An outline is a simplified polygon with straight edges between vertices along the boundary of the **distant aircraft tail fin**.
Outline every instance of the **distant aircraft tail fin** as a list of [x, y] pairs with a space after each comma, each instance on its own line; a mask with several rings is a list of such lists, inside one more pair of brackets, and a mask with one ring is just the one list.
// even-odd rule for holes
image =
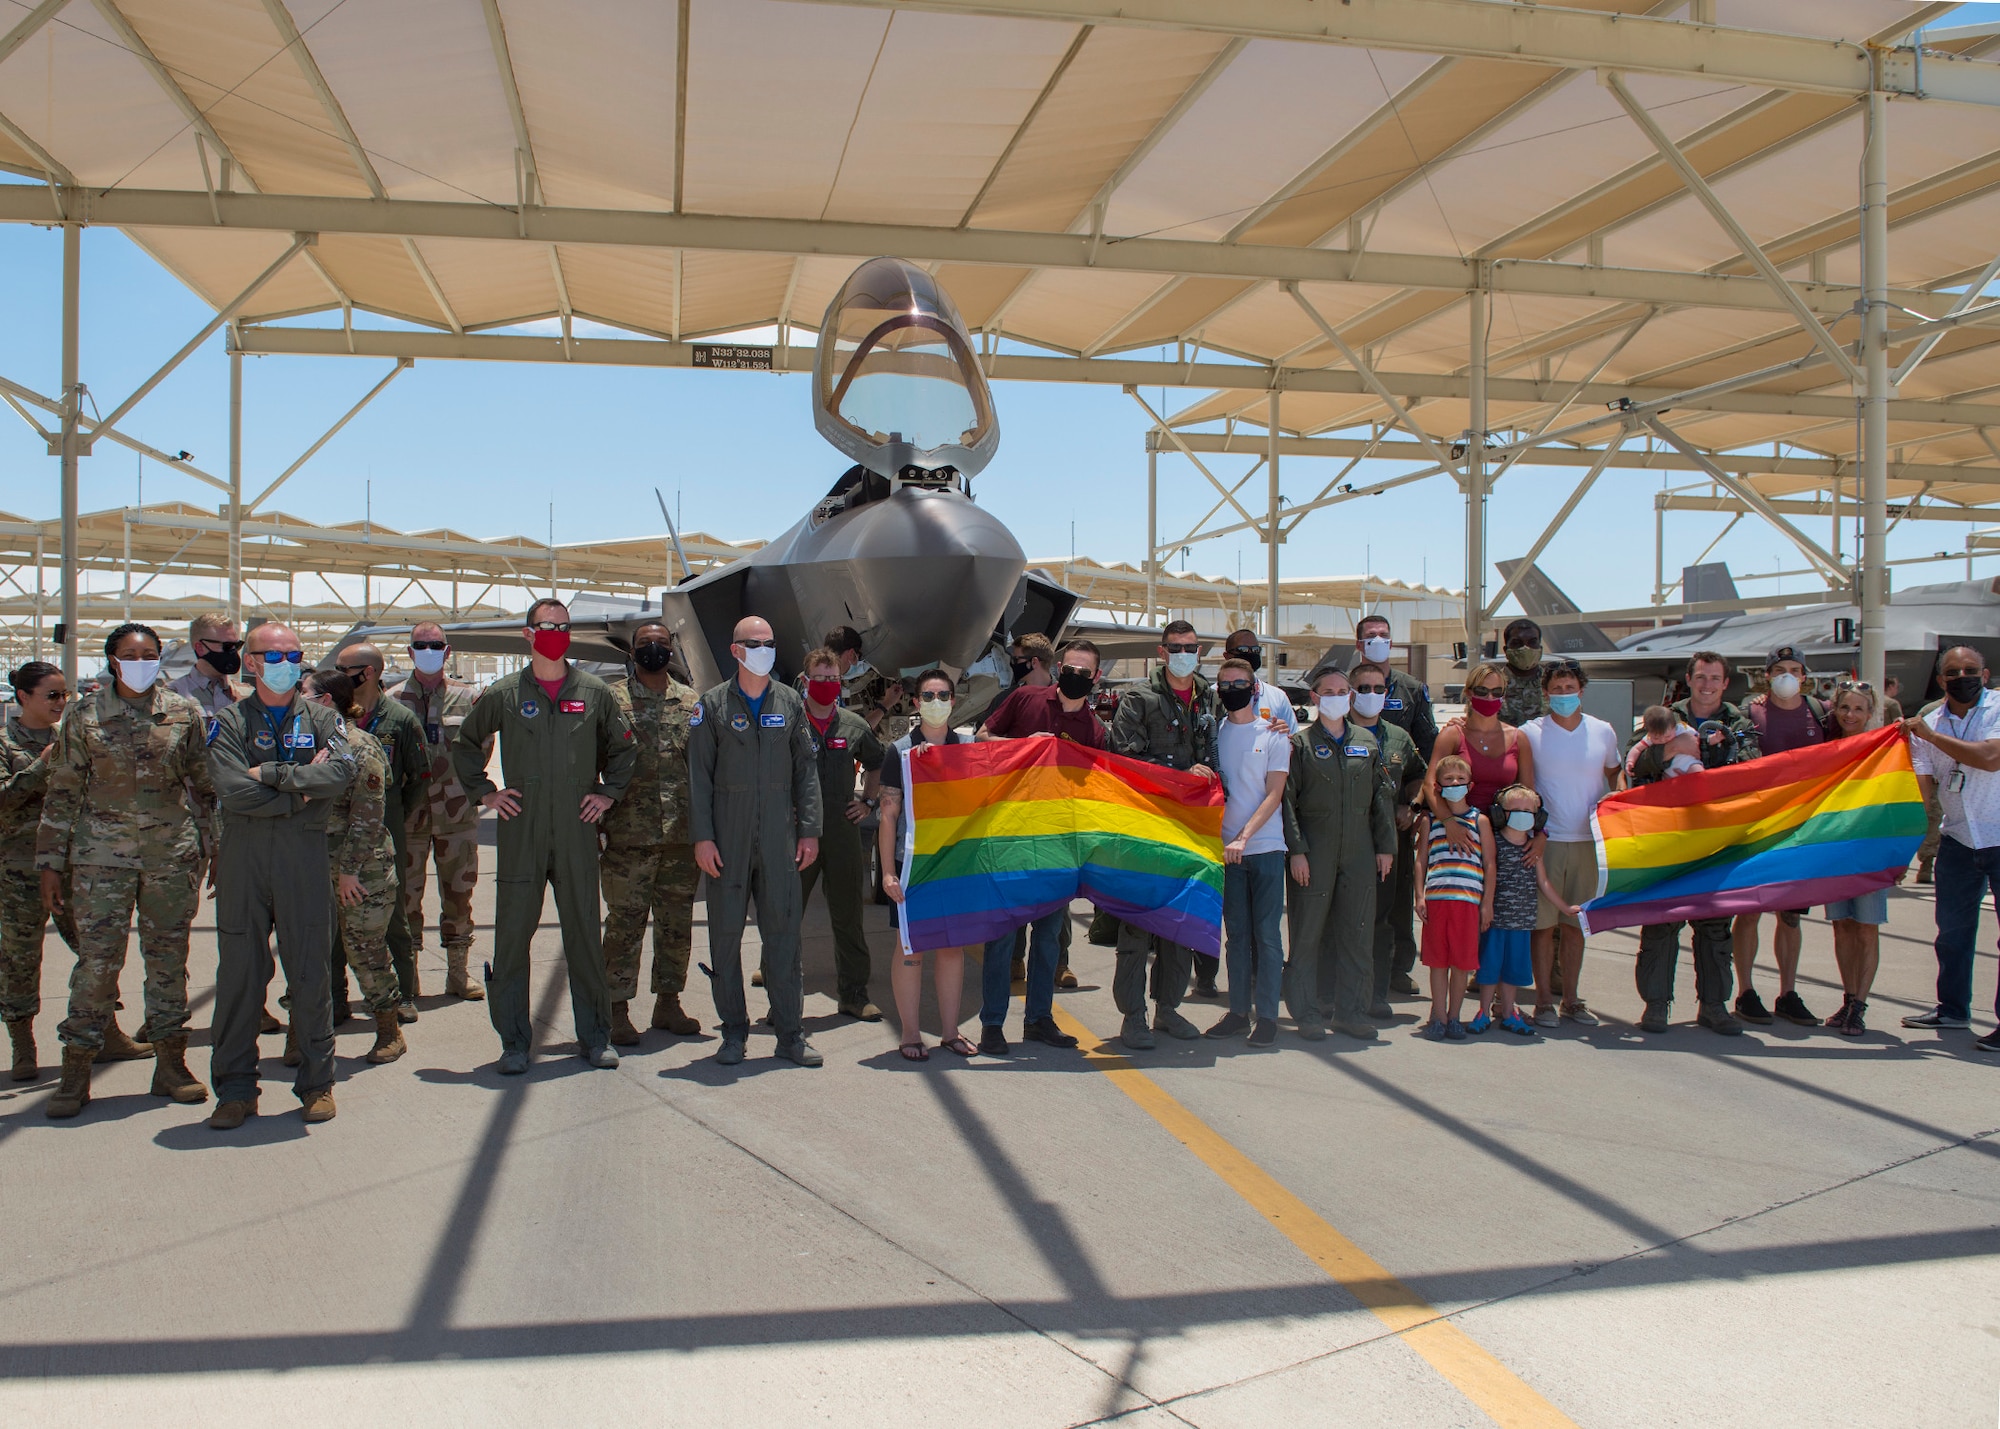
[[[1680, 598], [1686, 603], [1734, 602], [1740, 597], [1726, 562], [1714, 562], [1683, 567]], [[1740, 609], [1705, 614], [1702, 619], [1717, 619], [1742, 613]]]
[[[1594, 623], [1561, 619], [1581, 613], [1581, 609], [1535, 566], [1530, 565], [1513, 591], [1524, 610], [1541, 625], [1545, 652], [1558, 655], [1616, 651], [1617, 644]], [[1523, 563], [1517, 559], [1495, 562], [1503, 577], [1511, 579]]]

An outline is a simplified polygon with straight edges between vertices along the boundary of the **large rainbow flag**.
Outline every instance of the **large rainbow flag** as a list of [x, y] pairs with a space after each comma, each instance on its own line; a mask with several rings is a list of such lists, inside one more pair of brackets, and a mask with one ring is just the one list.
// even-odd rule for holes
[[1598, 804], [1593, 820], [1600, 873], [1598, 895], [1582, 907], [1585, 932], [1820, 905], [1888, 886], [1909, 862], [1926, 832], [1925, 810], [1901, 728], [1890, 727], [1721, 769], [1692, 774], [1611, 796]]
[[952, 745], [921, 745], [906, 756], [905, 779], [914, 820], [914, 846], [904, 868], [904, 929], [913, 950], [974, 945], [990, 941], [1083, 896], [1127, 923], [1210, 955], [1219, 955], [1222, 914], [1222, 819], [1225, 797], [1220, 783], [1053, 737]]

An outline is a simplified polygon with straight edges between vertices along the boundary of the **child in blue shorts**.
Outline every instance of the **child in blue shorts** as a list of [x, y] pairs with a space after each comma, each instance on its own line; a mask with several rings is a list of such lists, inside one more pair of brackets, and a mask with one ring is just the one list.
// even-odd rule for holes
[[1565, 903], [1552, 887], [1542, 866], [1528, 867], [1523, 861], [1532, 837], [1543, 823], [1539, 795], [1522, 784], [1513, 784], [1502, 790], [1495, 801], [1490, 819], [1496, 832], [1492, 923], [1482, 937], [1478, 982], [1481, 1002], [1479, 1013], [1467, 1026], [1468, 1033], [1483, 1033], [1496, 1025], [1517, 1036], [1536, 1038], [1537, 1030], [1517, 1009], [1518, 991], [1534, 986], [1530, 944], [1536, 920], [1538, 891], [1573, 917], [1577, 909]]

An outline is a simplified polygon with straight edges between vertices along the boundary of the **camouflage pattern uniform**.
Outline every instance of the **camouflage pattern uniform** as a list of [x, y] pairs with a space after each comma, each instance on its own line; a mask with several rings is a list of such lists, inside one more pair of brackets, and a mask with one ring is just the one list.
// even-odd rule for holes
[[[49, 766], [42, 754], [53, 742], [56, 729], [36, 730], [25, 727], [17, 716], [10, 718], [0, 741], [0, 1018], [10, 1023], [33, 1018], [38, 1011], [44, 929], [51, 918], [42, 905], [34, 854]], [[67, 907], [54, 919], [59, 933], [74, 953], [76, 946], [74, 925]]]
[[691, 953], [692, 912], [699, 876], [689, 835], [687, 750], [691, 718], [700, 701], [697, 691], [671, 678], [664, 693], [656, 694], [634, 677], [612, 689], [632, 728], [638, 756], [626, 793], [600, 821], [605, 843], [599, 866], [606, 911], [603, 938], [607, 975], [613, 1002], [628, 1002], [636, 996], [648, 914], [653, 923], [654, 955], [651, 991], [676, 997], [684, 990]]
[[70, 708], [58, 728], [37, 839], [36, 866], [69, 874], [78, 950], [67, 1017], [58, 1030], [62, 1043], [98, 1052], [116, 1004], [135, 906], [145, 971], [146, 1026], [152, 1039], [178, 1035], [188, 1022], [187, 973], [189, 930], [199, 899], [202, 830], [216, 802], [204, 745], [207, 718], [195, 703], [156, 684], [139, 700], [126, 700], [109, 680], [96, 694]]
[[1539, 664], [1526, 671], [1517, 670], [1508, 664], [1504, 697], [1499, 717], [1503, 724], [1518, 727], [1547, 713], [1542, 681], [1542, 670]]
[[[474, 687], [447, 677], [429, 689], [413, 674], [391, 692], [422, 724], [431, 773], [422, 791], [412, 791], [406, 816], [407, 846], [404, 868], [404, 910], [415, 953], [424, 946], [424, 899], [427, 863], [435, 857], [441, 906], [438, 922], [439, 940], [448, 953], [469, 949], [473, 934], [472, 899], [478, 876], [478, 803], [467, 795], [453, 767], [450, 751], [455, 737], [479, 697]], [[485, 749], [490, 760], [493, 745], [489, 739]]]
[[[348, 722], [345, 735], [356, 760], [356, 778], [336, 800], [327, 820], [326, 833], [341, 945], [369, 1012], [393, 1011], [401, 997], [401, 987], [393, 968], [387, 935], [396, 900], [397, 885], [394, 841], [384, 821], [386, 789], [390, 780], [389, 759], [380, 742], [356, 723]], [[357, 905], [343, 905], [338, 898], [338, 879], [343, 874], [359, 879], [365, 896]]]

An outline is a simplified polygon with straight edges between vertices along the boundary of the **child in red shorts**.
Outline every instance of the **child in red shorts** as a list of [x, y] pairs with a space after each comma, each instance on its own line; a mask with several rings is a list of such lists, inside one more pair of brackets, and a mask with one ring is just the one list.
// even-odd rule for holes
[[1432, 1014], [1422, 1033], [1433, 1040], [1465, 1040], [1467, 1033], [1459, 1018], [1469, 975], [1480, 966], [1480, 937], [1492, 921], [1495, 850], [1490, 822], [1466, 803], [1471, 781], [1471, 765], [1460, 756], [1447, 756], [1437, 764], [1437, 787], [1453, 821], [1476, 837], [1480, 853], [1466, 854], [1448, 841], [1446, 821], [1426, 812], [1419, 820], [1416, 843], [1415, 912], [1424, 923], [1420, 960], [1431, 972]]

